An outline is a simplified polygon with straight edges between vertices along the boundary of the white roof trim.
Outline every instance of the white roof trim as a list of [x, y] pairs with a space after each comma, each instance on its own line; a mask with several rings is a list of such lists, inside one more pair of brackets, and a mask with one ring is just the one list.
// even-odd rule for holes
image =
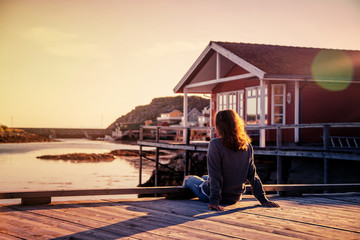
[[[199, 65], [201, 62], [209, 52], [211, 50], [213, 50], [219, 53], [223, 56], [227, 58], [239, 66], [250, 72], [251, 76], [256, 76], [263, 80], [265, 73], [265, 72], [232, 53], [232, 52], [222, 47], [216, 43], [211, 41], [208, 45], [194, 63], [173, 90], [175, 92], [176, 92], [180, 89], [191, 74]], [[208, 80], [206, 85], [209, 85]], [[211, 80], [209, 81], [213, 81], [215, 80]]]
[[217, 52], [218, 52], [222, 55], [235, 63], [249, 72], [254, 74], [261, 79], [263, 79], [265, 74], [265, 72], [263, 71], [251, 64], [239, 57], [230, 51], [215, 43], [212, 43], [211, 47]]
[[212, 48], [211, 47], [212, 42], [211, 41], [201, 54], [190, 68], [183, 77], [173, 90], [175, 92], [177, 92], [181, 87], [186, 80], [190, 75], [197, 67], [200, 63], [202, 61]]
[[236, 80], [238, 80], [252, 77], [256, 77], [256, 75], [252, 73], [249, 73], [245, 74], [233, 76], [228, 77], [224, 78], [217, 79], [200, 82], [187, 85], [188, 86], [185, 86], [186, 89], [203, 86], [214, 84], [231, 81]]

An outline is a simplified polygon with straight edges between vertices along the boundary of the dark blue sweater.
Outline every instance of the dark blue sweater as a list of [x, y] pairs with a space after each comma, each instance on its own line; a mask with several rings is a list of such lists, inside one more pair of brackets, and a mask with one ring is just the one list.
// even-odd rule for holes
[[227, 203], [234, 203], [239, 201], [241, 195], [245, 190], [245, 183], [248, 179], [252, 187], [254, 196], [258, 199], [261, 204], [268, 201], [263, 190], [261, 181], [256, 172], [256, 168], [254, 162], [254, 158], [252, 146], [250, 144], [247, 151], [242, 150], [236, 151], [236, 152], [224, 146], [221, 142], [221, 138], [215, 138], [210, 141], [208, 151], [207, 162], [209, 178], [203, 185], [203, 189], [209, 196], [209, 204], [214, 204], [218, 205], [220, 202]]

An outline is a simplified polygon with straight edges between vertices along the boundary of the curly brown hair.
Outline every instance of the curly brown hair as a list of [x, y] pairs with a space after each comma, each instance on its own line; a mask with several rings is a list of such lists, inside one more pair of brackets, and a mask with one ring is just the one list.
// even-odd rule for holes
[[251, 142], [251, 140], [247, 133], [246, 133], [244, 120], [234, 111], [230, 109], [222, 110], [217, 113], [215, 118], [216, 126], [216, 131], [220, 136], [223, 144], [234, 151], [247, 150], [248, 146]]

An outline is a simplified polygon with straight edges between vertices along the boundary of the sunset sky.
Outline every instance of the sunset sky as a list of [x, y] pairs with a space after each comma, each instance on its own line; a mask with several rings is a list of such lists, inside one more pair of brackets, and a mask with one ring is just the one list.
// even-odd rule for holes
[[282, 45], [360, 50], [360, 0], [174, 0], [0, 0], [0, 123], [12, 127], [105, 128], [122, 115], [132, 110], [135, 106], [149, 104], [154, 97], [174, 96], [173, 89], [210, 41], [223, 41]]

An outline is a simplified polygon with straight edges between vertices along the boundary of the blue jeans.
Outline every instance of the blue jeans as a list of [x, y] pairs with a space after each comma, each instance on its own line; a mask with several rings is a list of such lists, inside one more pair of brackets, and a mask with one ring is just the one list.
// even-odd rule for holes
[[199, 199], [200, 200], [205, 202], [209, 202], [209, 196], [205, 194], [201, 188], [201, 184], [203, 184], [208, 178], [208, 176], [206, 175], [201, 178], [197, 176], [190, 176], [185, 182], [184, 186], [185, 186], [191, 190]]

